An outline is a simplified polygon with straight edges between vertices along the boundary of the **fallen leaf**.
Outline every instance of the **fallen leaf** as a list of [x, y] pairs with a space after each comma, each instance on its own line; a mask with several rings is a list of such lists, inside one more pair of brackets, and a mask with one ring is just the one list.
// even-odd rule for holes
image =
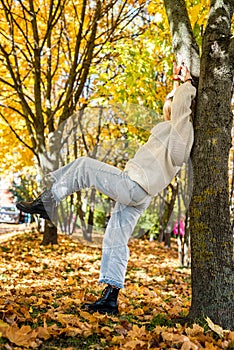
[[72, 285], [76, 283], [76, 280], [74, 279], [70, 276], [69, 275], [67, 281], [69, 285]]
[[16, 326], [12, 326], [8, 328], [7, 329], [5, 335], [10, 341], [18, 346], [23, 346], [27, 348], [30, 347], [34, 348], [38, 346], [38, 345], [35, 341], [35, 340], [37, 336], [37, 332], [34, 330], [32, 330], [30, 326], [23, 326], [20, 328], [19, 328]]
[[36, 328], [37, 336], [40, 338], [46, 340], [50, 338], [50, 334], [47, 328], [42, 327], [38, 327]]
[[209, 317], [207, 317], [206, 320], [208, 325], [210, 329], [216, 333], [222, 338], [224, 335], [224, 330], [220, 326], [213, 323]]
[[137, 308], [138, 309], [134, 309], [132, 312], [132, 314], [136, 316], [143, 315], [144, 313], [144, 312], [141, 308]]
[[182, 345], [181, 350], [198, 350], [199, 348], [197, 345], [190, 341], [185, 341]]
[[121, 336], [114, 336], [112, 339], [112, 343], [117, 344], [121, 344], [123, 342], [124, 338], [123, 334], [119, 335]]
[[10, 325], [5, 322], [1, 320], [0, 320], [0, 328], [10, 327], [8, 326]]
[[234, 330], [232, 333], [231, 331], [228, 335], [228, 339], [232, 340], [233, 342], [234, 340]]
[[131, 340], [124, 344], [124, 348], [131, 349], [136, 349], [137, 346], [140, 345], [138, 346], [143, 347], [145, 344], [145, 342], [138, 339], [136, 340]]
[[214, 345], [213, 343], [205, 342], [205, 346], [204, 349], [211, 350], [216, 350], [221, 349], [219, 347]]
[[[157, 242], [149, 242], [144, 239], [130, 241], [131, 256], [125, 288], [119, 293], [119, 304], [120, 314], [113, 316], [102, 315], [98, 313], [90, 314], [84, 310], [80, 310], [79, 306], [87, 300], [91, 302], [96, 301], [104, 286], [97, 284], [99, 273], [101, 254], [101, 249], [81, 243], [59, 235], [59, 245], [55, 247], [41, 247], [41, 238], [36, 233], [30, 233], [30, 240], [27, 234], [22, 234], [20, 238], [13, 238], [2, 245], [6, 252], [2, 257], [1, 265], [7, 278], [1, 279], [0, 306], [0, 338], [7, 350], [33, 348], [50, 346], [51, 337], [57, 342], [67, 337], [79, 337], [86, 341], [85, 337], [94, 336], [95, 341], [90, 345], [94, 350], [97, 343], [102, 348], [108, 348], [113, 350], [124, 349], [128, 350], [149, 349], [156, 350], [171, 349], [193, 350], [202, 349], [219, 350], [227, 348], [234, 339], [234, 332], [224, 331], [224, 336], [216, 341], [216, 332], [212, 331], [205, 333], [203, 328], [195, 323], [191, 328], [175, 324], [173, 328], [168, 327], [171, 317], [180, 312], [186, 313], [189, 309], [191, 301], [190, 269], [178, 269], [178, 260], [176, 248], [172, 239], [172, 250], [166, 250]], [[30, 256], [29, 260], [25, 260], [25, 256]], [[216, 325], [210, 324], [217, 331]]]
[[184, 342], [188, 342], [190, 341], [188, 337], [184, 335], [171, 333], [167, 332], [162, 332], [162, 334], [161, 334], [164, 341], [170, 346], [175, 345], [175, 344], [180, 345], [184, 343]]
[[137, 325], [133, 325], [132, 331], [131, 329], [128, 333], [128, 336], [132, 338], [132, 339], [141, 338], [147, 335], [147, 330], [146, 332], [145, 326], [139, 327]]
[[192, 328], [189, 328], [189, 327], [185, 329], [186, 334], [192, 337], [194, 337], [200, 334], [203, 334], [204, 332], [204, 328], [203, 328], [197, 324], [194, 324]]

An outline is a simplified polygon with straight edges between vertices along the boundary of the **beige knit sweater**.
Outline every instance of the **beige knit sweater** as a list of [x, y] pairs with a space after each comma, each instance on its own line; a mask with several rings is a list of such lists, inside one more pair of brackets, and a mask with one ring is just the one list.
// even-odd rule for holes
[[155, 196], [169, 184], [176, 174], [184, 162], [188, 161], [194, 138], [193, 126], [190, 120], [191, 110], [191, 103], [196, 94], [196, 90], [191, 83], [187, 82], [178, 87], [175, 93], [171, 108], [171, 120], [159, 123], [151, 131], [151, 135], [148, 140], [136, 153], [133, 159], [129, 160], [126, 165], [125, 170], [131, 179], [137, 182], [150, 195]]

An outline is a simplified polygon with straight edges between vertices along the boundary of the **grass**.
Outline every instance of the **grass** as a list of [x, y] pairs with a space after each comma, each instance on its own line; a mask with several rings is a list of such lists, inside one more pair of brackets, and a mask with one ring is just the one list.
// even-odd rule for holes
[[96, 350], [101, 348], [102, 349], [109, 349], [109, 345], [100, 338], [102, 337], [96, 334], [94, 334], [86, 338], [80, 336], [72, 337], [62, 337], [54, 339], [49, 340], [42, 344], [39, 348], [39, 350], [55, 350], [66, 349], [70, 348], [75, 349], [89, 350], [92, 349]]

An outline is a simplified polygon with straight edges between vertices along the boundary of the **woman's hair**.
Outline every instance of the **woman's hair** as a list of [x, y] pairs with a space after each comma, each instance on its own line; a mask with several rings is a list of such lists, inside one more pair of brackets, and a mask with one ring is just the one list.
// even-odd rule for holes
[[171, 118], [171, 106], [173, 98], [174, 97], [169, 97], [169, 98], [167, 97], [164, 104], [163, 109], [163, 114], [164, 120], [170, 120]]
[[167, 94], [165, 102], [163, 108], [163, 114], [164, 120], [170, 120], [171, 118], [171, 106], [175, 92], [176, 89], [171, 90], [168, 94]]

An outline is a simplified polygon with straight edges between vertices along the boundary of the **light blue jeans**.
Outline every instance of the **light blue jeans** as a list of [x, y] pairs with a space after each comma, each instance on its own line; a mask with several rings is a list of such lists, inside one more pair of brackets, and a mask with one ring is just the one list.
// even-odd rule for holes
[[84, 188], [88, 188], [93, 187], [117, 202], [107, 226], [103, 241], [101, 267], [99, 282], [113, 285], [119, 288], [123, 288], [129, 255], [128, 242], [138, 220], [143, 212], [149, 205], [151, 198], [140, 185], [130, 179], [126, 172], [120, 170], [115, 167], [88, 157], [81, 157], [67, 165], [49, 174], [49, 176], [52, 180], [53, 184], [51, 190], [57, 204], [67, 196]]

